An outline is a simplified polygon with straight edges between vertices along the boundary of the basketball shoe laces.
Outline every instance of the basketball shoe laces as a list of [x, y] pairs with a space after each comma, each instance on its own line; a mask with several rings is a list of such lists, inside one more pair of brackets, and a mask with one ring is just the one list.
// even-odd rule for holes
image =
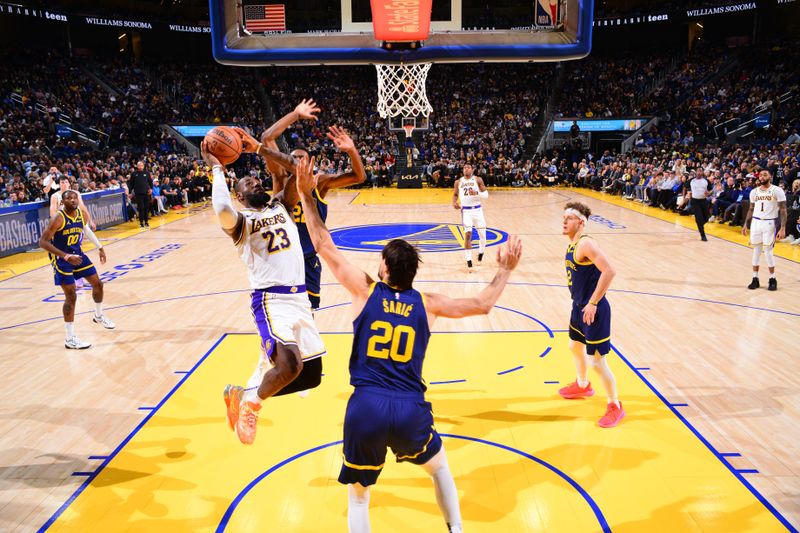
[[237, 426], [237, 433], [241, 441], [246, 444], [252, 444], [254, 441], [256, 432], [258, 417], [258, 412], [262, 406], [245, 400], [241, 403], [239, 418], [239, 422]]

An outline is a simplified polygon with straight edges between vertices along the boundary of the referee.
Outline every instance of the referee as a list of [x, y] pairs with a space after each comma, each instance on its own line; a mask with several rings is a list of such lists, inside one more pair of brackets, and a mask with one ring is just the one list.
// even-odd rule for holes
[[131, 173], [131, 177], [132, 187], [136, 202], [140, 227], [145, 227], [149, 228], [148, 216], [149, 214], [153, 183], [149, 172], [144, 169], [144, 162], [140, 160], [137, 164], [137, 169]]
[[708, 241], [704, 230], [704, 226], [707, 220], [708, 206], [709, 183], [704, 176], [703, 169], [697, 169], [695, 176], [689, 181], [691, 200], [691, 205], [694, 215], [697, 227], [703, 241]]

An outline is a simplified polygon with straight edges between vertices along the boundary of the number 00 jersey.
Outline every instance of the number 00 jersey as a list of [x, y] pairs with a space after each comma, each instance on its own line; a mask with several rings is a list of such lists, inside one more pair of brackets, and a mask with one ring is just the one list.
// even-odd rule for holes
[[62, 215], [63, 219], [62, 225], [55, 232], [51, 243], [58, 249], [66, 253], [78, 255], [82, 254], [81, 246], [83, 235], [84, 222], [83, 215], [80, 209], [76, 209], [75, 218], [69, 217], [65, 211], [62, 209], [57, 212]]
[[422, 295], [414, 289], [397, 290], [382, 282], [377, 282], [372, 285], [365, 307], [354, 321], [354, 338], [349, 367], [352, 386], [357, 387], [377, 387], [394, 391], [425, 392], [426, 387], [422, 379], [422, 368], [426, 350], [430, 337], [427, 316]]
[[298, 232], [291, 216], [279, 201], [273, 200], [263, 210], [251, 209], [244, 209], [240, 212], [244, 217], [244, 223], [240, 237], [236, 244], [240, 256], [247, 267], [251, 289], [264, 289], [275, 286], [296, 286], [304, 284], [304, 260]]

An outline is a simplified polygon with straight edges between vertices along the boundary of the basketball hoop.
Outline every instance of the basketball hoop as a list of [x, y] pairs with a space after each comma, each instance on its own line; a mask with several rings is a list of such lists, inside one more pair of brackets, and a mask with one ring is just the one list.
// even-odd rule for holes
[[411, 137], [412, 137], [415, 126], [412, 124], [405, 124], [402, 126], [405, 131], [405, 138], [407, 139]]
[[427, 75], [432, 63], [423, 63], [407, 65], [402, 64], [376, 64], [378, 79], [378, 112], [382, 118], [395, 117], [401, 115], [409, 117], [422, 115], [428, 117], [433, 110], [428, 100], [425, 87]]

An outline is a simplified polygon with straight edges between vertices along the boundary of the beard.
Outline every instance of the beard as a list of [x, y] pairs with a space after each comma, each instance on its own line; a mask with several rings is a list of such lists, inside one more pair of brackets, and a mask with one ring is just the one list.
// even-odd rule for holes
[[270, 200], [270, 195], [265, 191], [258, 192], [254, 192], [249, 194], [244, 197], [248, 204], [253, 207], [257, 208], [261, 208], [266, 207]]

